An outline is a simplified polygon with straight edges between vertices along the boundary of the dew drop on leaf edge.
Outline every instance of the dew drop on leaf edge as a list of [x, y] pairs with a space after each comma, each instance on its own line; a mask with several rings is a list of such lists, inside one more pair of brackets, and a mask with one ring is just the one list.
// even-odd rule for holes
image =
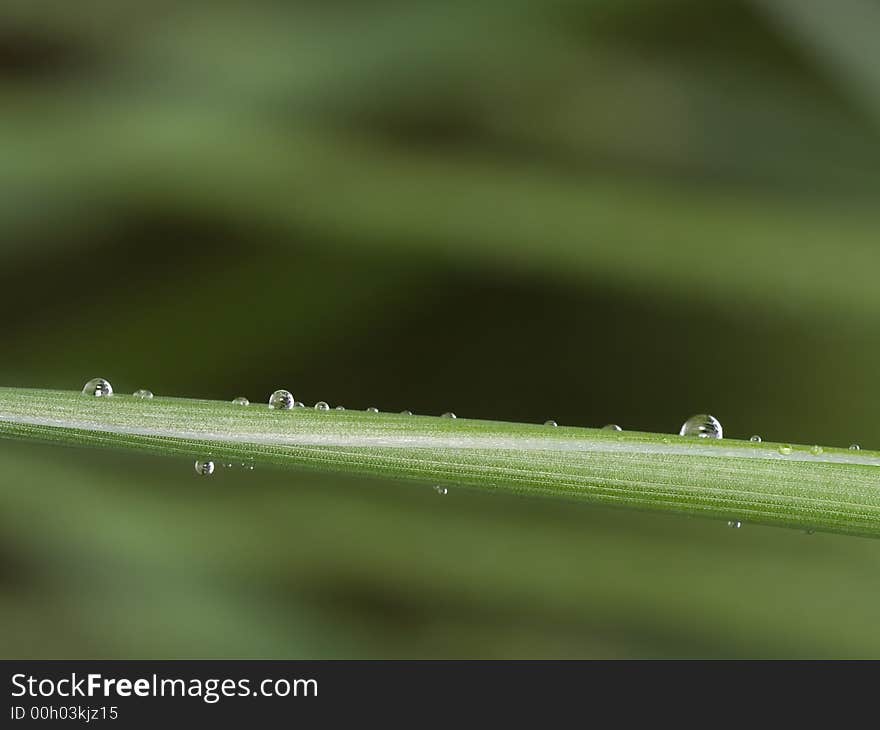
[[245, 397], [241, 396], [233, 399], [232, 402], [234, 405], [243, 406], [250, 406], [250, 401]]
[[113, 395], [113, 388], [109, 381], [103, 378], [95, 378], [88, 381], [84, 386], [81, 393], [84, 395], [96, 397], [108, 397]]
[[214, 462], [210, 460], [196, 460], [194, 466], [195, 471], [197, 475], [207, 477], [213, 475], [215, 468]]
[[269, 408], [276, 410], [289, 410], [293, 408], [296, 400], [288, 390], [278, 389], [269, 397]]
[[144, 389], [140, 389], [134, 392], [133, 397], [142, 400], [149, 400], [153, 399], [154, 395], [150, 390]]
[[721, 439], [723, 436], [723, 429], [721, 423], [714, 417], [708, 414], [698, 414], [688, 419], [682, 426], [679, 432], [681, 436], [689, 436], [701, 438]]

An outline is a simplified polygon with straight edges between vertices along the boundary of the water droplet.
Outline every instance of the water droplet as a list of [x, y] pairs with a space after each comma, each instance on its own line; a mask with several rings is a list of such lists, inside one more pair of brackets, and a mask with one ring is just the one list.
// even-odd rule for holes
[[759, 435], [752, 435], [749, 440], [750, 442], [755, 443], [761, 443], [763, 438]]
[[250, 406], [250, 401], [245, 397], [237, 397], [232, 400], [233, 404], [240, 406]]
[[148, 390], [144, 389], [138, 389], [133, 395], [133, 397], [143, 400], [150, 400], [154, 397], [152, 392]]
[[213, 475], [215, 468], [214, 462], [209, 460], [196, 460], [194, 466], [196, 474], [207, 477]]
[[859, 444], [853, 444], [849, 446], [849, 449], [855, 451], [859, 451], [861, 447], [860, 446]]
[[270, 397], [269, 402], [269, 406], [271, 409], [282, 410], [289, 410], [294, 407], [295, 401], [292, 395], [289, 391], [281, 389], [274, 392]]
[[813, 445], [810, 450], [811, 454], [816, 455], [821, 455], [824, 451], [822, 447], [818, 445]]
[[458, 417], [452, 412], [446, 412], [441, 415], [442, 418], [456, 419]]
[[434, 487], [434, 489], [439, 495], [444, 496], [448, 494], [448, 489], [444, 486], [438, 485]]
[[814, 529], [808, 528], [809, 529], [805, 529], [804, 532], [807, 535], [813, 535], [815, 531]]
[[336, 407], [335, 410], [340, 411], [344, 411], [345, 409], [345, 407], [340, 405]]
[[682, 426], [680, 430], [680, 436], [692, 436], [702, 438], [721, 439], [723, 435], [723, 431], [721, 423], [713, 416], [706, 414], [698, 414], [688, 419]]
[[295, 401], [293, 405], [294, 408], [304, 408], [306, 407], [304, 403], [300, 401]]
[[379, 413], [379, 409], [375, 407], [369, 407], [365, 409], [365, 411], [371, 413]]
[[741, 528], [742, 524], [741, 521], [737, 520], [731, 520], [726, 523], [728, 527], [733, 529], [737, 529]]
[[543, 425], [553, 427], [557, 427], [558, 423], [554, 420], [550, 419], [550, 420], [545, 421]]
[[408, 410], [404, 410], [400, 412], [400, 415], [412, 416], [413, 415], [412, 411]]
[[98, 397], [108, 397], [113, 395], [113, 388], [109, 381], [102, 378], [94, 378], [86, 383], [82, 390], [83, 395]]
[[792, 447], [789, 445], [780, 445], [778, 448], [778, 452], [783, 455], [790, 455], [792, 452]]
[[320, 401], [314, 405], [315, 410], [326, 411], [330, 410], [330, 406], [326, 402]]
[[612, 431], [619, 432], [624, 431], [619, 425], [615, 424], [608, 424], [603, 426], [601, 430], [608, 431]]

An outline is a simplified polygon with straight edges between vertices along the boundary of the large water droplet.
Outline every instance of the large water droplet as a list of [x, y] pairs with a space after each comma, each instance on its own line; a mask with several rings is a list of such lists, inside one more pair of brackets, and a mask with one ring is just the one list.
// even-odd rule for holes
[[327, 411], [331, 408], [328, 403], [322, 401], [318, 401], [314, 406], [315, 410], [323, 411]]
[[439, 495], [444, 496], [448, 494], [448, 489], [444, 486], [438, 485], [434, 487], [435, 490]]
[[215, 470], [215, 465], [213, 461], [209, 460], [196, 460], [194, 466], [196, 474], [203, 476], [212, 476]]
[[759, 435], [752, 435], [749, 440], [750, 442], [755, 443], [761, 443], [763, 438]]
[[553, 427], [557, 427], [558, 423], [554, 420], [550, 419], [552, 420], [549, 420], [545, 421], [543, 425]]
[[370, 413], [379, 413], [379, 409], [375, 407], [367, 407], [365, 410]]
[[607, 424], [600, 430], [608, 431], [612, 431], [619, 432], [623, 430], [619, 425], [615, 424]]
[[150, 400], [154, 397], [153, 393], [149, 390], [144, 389], [140, 389], [134, 392], [133, 397], [143, 400]]
[[83, 395], [98, 397], [108, 397], [113, 395], [113, 388], [108, 380], [101, 378], [94, 378], [86, 383], [82, 390]]
[[295, 402], [294, 398], [290, 392], [286, 390], [281, 389], [274, 392], [270, 397], [269, 402], [269, 406], [271, 409], [282, 410], [289, 410], [293, 408]]
[[742, 522], [738, 520], [731, 520], [727, 522], [727, 526], [730, 528], [734, 529], [738, 529], [742, 527]]
[[723, 435], [723, 429], [721, 423], [713, 416], [706, 414], [698, 414], [688, 419], [682, 426], [680, 430], [680, 436], [692, 436], [702, 438], [721, 439]]
[[442, 418], [456, 419], [458, 417], [452, 412], [446, 412], [441, 415]]
[[232, 400], [233, 404], [240, 406], [250, 406], [250, 401], [245, 397], [237, 397]]

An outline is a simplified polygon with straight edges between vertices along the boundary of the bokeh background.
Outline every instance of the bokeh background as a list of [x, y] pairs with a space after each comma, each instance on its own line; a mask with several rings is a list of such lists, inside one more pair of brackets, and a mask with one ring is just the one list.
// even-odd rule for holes
[[[0, 19], [0, 384], [75, 389], [100, 374], [123, 393], [146, 387], [161, 395], [262, 400], [282, 386], [304, 401], [486, 418], [673, 431], [694, 411], [715, 413], [729, 436], [880, 448], [880, 272], [879, 6], [865, 1], [544, 0], [310, 2], [88, 2], [4, 0]], [[454, 489], [441, 498], [429, 486], [280, 471], [227, 471], [199, 480], [188, 461], [1, 442], [0, 447], [0, 655], [7, 657], [501, 658], [554, 657], [875, 657], [880, 655], [880, 542], [597, 508], [561, 501], [507, 497]]]

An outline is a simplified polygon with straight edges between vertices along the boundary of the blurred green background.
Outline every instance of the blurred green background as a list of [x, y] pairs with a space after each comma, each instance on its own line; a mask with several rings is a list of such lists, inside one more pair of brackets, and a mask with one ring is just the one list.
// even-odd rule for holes
[[[880, 285], [878, 5], [866, 2], [649, 0], [425, 2], [40, 2], [6, 0], [0, 13], [0, 384], [75, 389], [99, 374], [124, 393], [146, 386], [161, 395], [262, 400], [282, 386], [304, 401], [474, 417], [673, 431], [694, 411], [715, 413], [729, 437], [879, 447]], [[197, 479], [188, 461], [4, 443], [0, 443], [0, 655], [7, 657], [500, 658], [557, 657], [875, 657], [880, 655], [880, 542], [596, 508], [559, 501], [493, 496], [455, 488], [441, 498], [429, 486], [271, 471], [220, 470], [211, 480]]]

